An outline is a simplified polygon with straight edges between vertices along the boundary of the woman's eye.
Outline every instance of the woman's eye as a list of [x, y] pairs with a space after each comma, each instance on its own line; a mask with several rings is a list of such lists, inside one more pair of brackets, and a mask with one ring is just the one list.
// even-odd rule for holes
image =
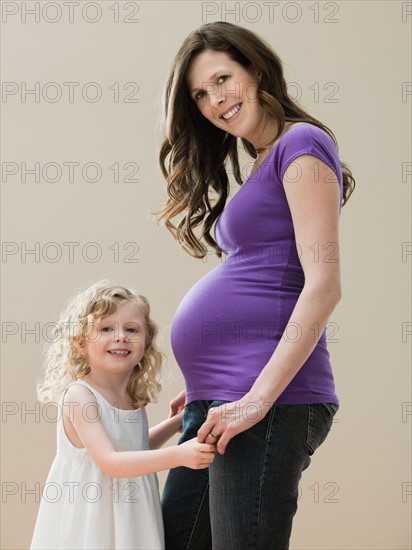
[[138, 332], [138, 328], [132, 327], [127, 328], [129, 329], [125, 329], [128, 330], [130, 332], [136, 333]]
[[[194, 97], [195, 101], [197, 101], [201, 100], [204, 96], [205, 92], [202, 90], [201, 90], [197, 92]], [[218, 76], [217, 82], [218, 84], [222, 84], [224, 82], [229, 78], [228, 75], [223, 75], [219, 77]]]
[[100, 330], [102, 330], [102, 332], [108, 332], [112, 330], [112, 327], [104, 327]]

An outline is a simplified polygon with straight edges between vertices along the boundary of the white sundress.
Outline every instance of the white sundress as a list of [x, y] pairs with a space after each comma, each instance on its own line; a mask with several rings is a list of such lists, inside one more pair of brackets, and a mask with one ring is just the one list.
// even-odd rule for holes
[[[75, 550], [80, 549], [101, 550], [122, 549], [145, 550], [164, 550], [164, 534], [157, 473], [131, 478], [112, 478], [103, 473], [90, 456], [85, 448], [77, 448], [70, 441], [65, 433], [61, 411], [63, 396], [60, 403], [57, 425], [57, 451], [44, 488], [31, 544], [31, 550]], [[140, 451], [149, 449], [148, 423], [145, 409], [123, 410], [111, 406], [98, 391], [84, 381], [77, 381], [72, 384], [83, 384], [96, 396], [99, 407], [99, 418], [117, 451]], [[82, 412], [93, 420], [92, 413], [85, 407]]]

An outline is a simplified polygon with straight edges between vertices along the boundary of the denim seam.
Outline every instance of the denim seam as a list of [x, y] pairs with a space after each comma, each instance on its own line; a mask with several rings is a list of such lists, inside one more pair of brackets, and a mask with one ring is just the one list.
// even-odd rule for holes
[[[199, 517], [201, 511], [203, 506], [206, 495], [208, 495], [209, 481], [207, 481], [201, 497], [199, 504], [196, 508], [197, 510], [195, 515], [192, 521], [192, 525], [190, 527], [186, 545], [184, 549], [189, 550], [191, 545], [196, 527]], [[198, 404], [203, 414], [203, 419], [201, 423], [205, 421], [208, 411], [208, 402], [204, 400], [198, 400], [198, 403], [194, 402], [189, 404], [185, 406], [185, 411], [186, 407], [196, 408]], [[182, 434], [182, 438], [185, 436]], [[192, 407], [190, 406], [194, 403]]]
[[314, 453], [314, 449], [312, 447], [311, 443], [310, 443], [312, 435], [312, 420], [313, 412], [312, 408], [310, 404], [307, 404], [308, 412], [308, 417], [307, 434], [306, 441], [308, 449], [309, 447], [309, 451], [312, 455]]
[[330, 403], [326, 402], [328, 403], [321, 403], [328, 411], [330, 414], [335, 415], [338, 409], [338, 405], [333, 404], [335, 403]]
[[267, 440], [269, 436], [269, 434], [271, 430], [276, 405], [274, 404], [271, 409], [270, 414], [269, 420], [265, 437], [265, 440]]
[[209, 482], [208, 482], [202, 496], [201, 501], [198, 507], [196, 515], [191, 529], [190, 534], [186, 548], [189, 549], [193, 538], [193, 536], [195, 529], [199, 516], [201, 510], [206, 496], [208, 494]]
[[203, 411], [204, 417], [206, 420], [210, 406], [208, 401], [204, 400], [200, 400], [200, 405]]
[[274, 404], [272, 411], [268, 424], [268, 428], [266, 432], [265, 443], [265, 452], [264, 454], [262, 471], [259, 484], [258, 509], [257, 517], [257, 521], [253, 535], [254, 539], [254, 544], [257, 545], [258, 536], [259, 530], [261, 509], [262, 499], [262, 491], [267, 468], [268, 460], [267, 460], [270, 441], [268, 437], [270, 431], [273, 425], [273, 421], [276, 407]]

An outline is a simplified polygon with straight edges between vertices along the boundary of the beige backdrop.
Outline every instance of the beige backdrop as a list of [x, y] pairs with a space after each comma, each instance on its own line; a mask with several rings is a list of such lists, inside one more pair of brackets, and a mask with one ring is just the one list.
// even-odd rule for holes
[[[412, 2], [394, 1], [295, 2], [76, 2], [2, 2], [3, 59], [2, 236], [2, 407], [2, 548], [28, 549], [43, 486], [55, 452], [55, 424], [51, 410], [36, 403], [35, 382], [40, 371], [42, 350], [50, 326], [72, 292], [103, 277], [138, 289], [150, 298], [154, 317], [160, 325], [160, 343], [168, 358], [159, 403], [147, 406], [151, 425], [168, 415], [168, 401], [184, 386], [169, 345], [171, 319], [183, 295], [220, 261], [211, 255], [203, 262], [183, 253], [167, 231], [155, 223], [148, 211], [161, 206], [166, 193], [157, 158], [161, 134], [159, 120], [161, 91], [172, 59], [185, 36], [204, 21], [224, 20], [240, 24], [266, 37], [282, 58], [293, 95], [336, 133], [342, 159], [349, 163], [357, 180], [356, 192], [342, 211], [340, 227], [343, 297], [331, 318], [328, 330], [329, 347], [341, 406], [327, 441], [316, 453], [300, 484], [299, 509], [294, 521], [291, 550], [407, 549], [411, 547], [412, 472], [410, 451], [412, 415], [410, 363], [411, 321], [410, 267], [412, 250], [410, 228], [411, 172], [411, 85], [410, 56]], [[163, 488], [166, 473], [158, 474]]]

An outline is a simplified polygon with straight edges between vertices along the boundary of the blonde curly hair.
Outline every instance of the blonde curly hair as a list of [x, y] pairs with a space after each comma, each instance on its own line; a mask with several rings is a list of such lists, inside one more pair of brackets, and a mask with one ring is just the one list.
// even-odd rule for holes
[[53, 402], [57, 403], [69, 384], [86, 376], [91, 370], [86, 358], [83, 354], [82, 347], [87, 339], [87, 335], [94, 323], [115, 312], [120, 302], [133, 299], [137, 304], [144, 318], [146, 333], [144, 356], [134, 368], [127, 389], [134, 407], [143, 407], [149, 403], [156, 400], [155, 395], [161, 388], [159, 381], [164, 354], [157, 347], [155, 341], [158, 331], [158, 326], [150, 317], [150, 306], [146, 297], [131, 289], [118, 285], [112, 284], [107, 280], [101, 280], [76, 293], [68, 302], [53, 332], [53, 337], [44, 352], [43, 375], [37, 384], [37, 395], [40, 402], [45, 403]]

